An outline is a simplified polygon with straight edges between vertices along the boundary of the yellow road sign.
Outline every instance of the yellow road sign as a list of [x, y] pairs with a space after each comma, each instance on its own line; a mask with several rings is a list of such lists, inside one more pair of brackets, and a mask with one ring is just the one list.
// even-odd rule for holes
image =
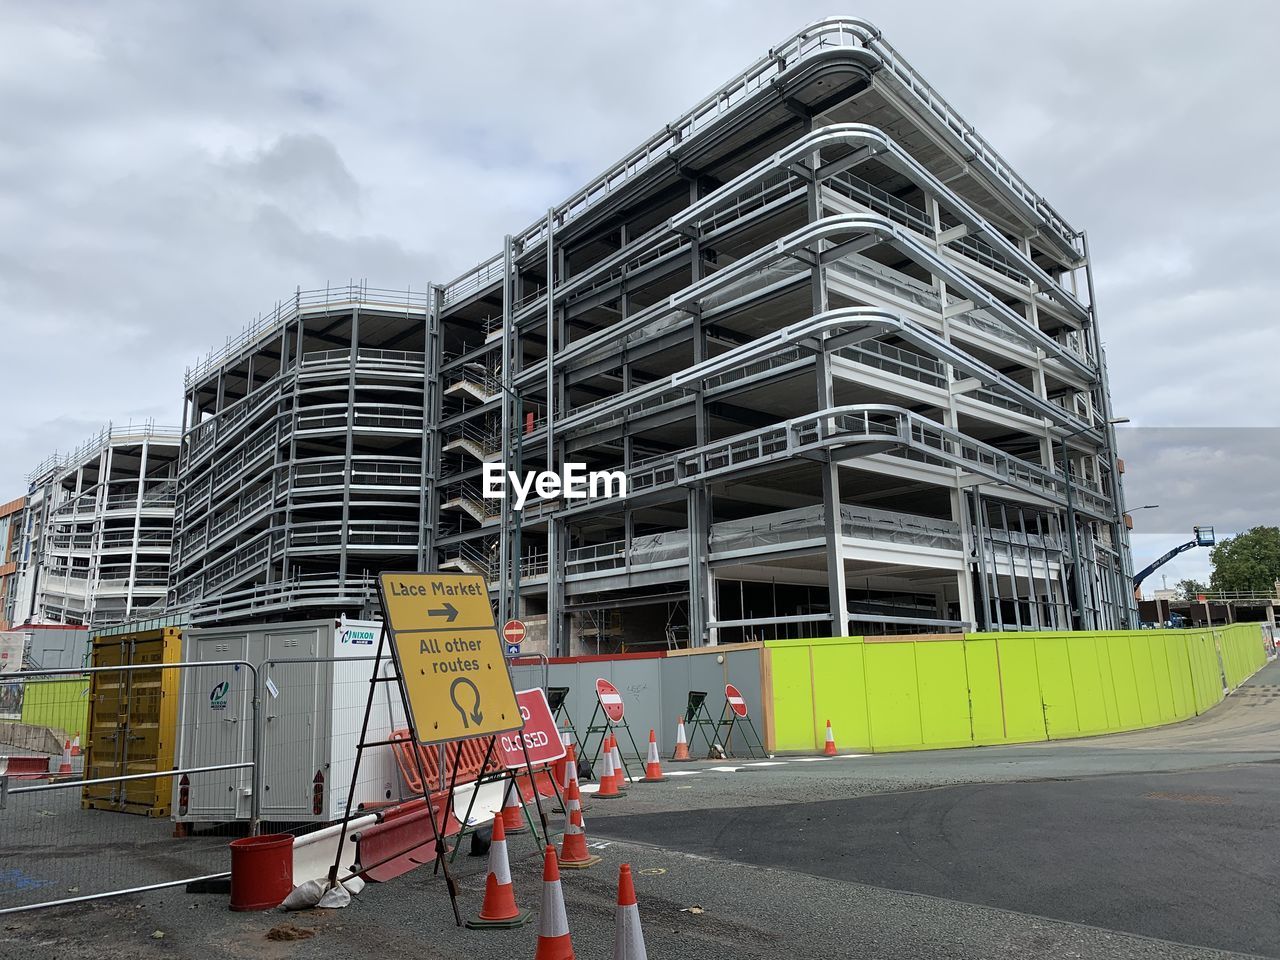
[[399, 631], [495, 627], [487, 586], [482, 576], [465, 574], [406, 574], [384, 573], [381, 578], [384, 609], [392, 629]]
[[407, 704], [418, 741], [428, 743], [506, 732], [523, 725], [483, 578], [471, 575], [383, 573], [380, 580], [383, 607], [406, 694]]

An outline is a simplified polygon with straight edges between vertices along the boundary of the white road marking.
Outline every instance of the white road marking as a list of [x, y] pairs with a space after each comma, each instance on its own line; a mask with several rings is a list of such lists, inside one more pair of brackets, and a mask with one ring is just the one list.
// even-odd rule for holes
[[669, 770], [664, 772], [666, 776], [671, 776], [675, 777], [695, 775], [701, 772], [700, 770]]
[[736, 766], [719, 766], [707, 768], [711, 771], [718, 772], [736, 772], [743, 768]]
[[773, 766], [784, 765], [786, 761], [760, 761], [756, 762], [748, 763], [744, 766], [751, 767], [769, 767]]

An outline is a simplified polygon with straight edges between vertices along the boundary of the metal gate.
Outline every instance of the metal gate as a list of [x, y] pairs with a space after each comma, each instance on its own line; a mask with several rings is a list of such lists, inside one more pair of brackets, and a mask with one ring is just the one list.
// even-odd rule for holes
[[[90, 731], [86, 754], [73, 748], [73, 731], [45, 729], [27, 743], [63, 743], [63, 753], [42, 752], [19, 744], [0, 744], [0, 914], [166, 888], [230, 876], [227, 838], [192, 836], [175, 846], [168, 820], [116, 813], [142, 798], [170, 795], [175, 809], [183, 808], [187, 788], [199, 784], [201, 794], [230, 793], [233, 804], [245, 799], [249, 833], [257, 833], [259, 797], [257, 668], [244, 659], [201, 662], [133, 663], [7, 674], [6, 683], [83, 677], [96, 691], [92, 700], [67, 684], [77, 703], [65, 707], [85, 712], [77, 729]], [[199, 766], [163, 765], [159, 748], [165, 737], [206, 739]], [[205, 710], [180, 712], [167, 701], [179, 687], [183, 698], [198, 698]], [[85, 768], [87, 756], [104, 758]], [[180, 683], [173, 684], [169, 671], [177, 671]], [[172, 732], [160, 728], [173, 720]]]

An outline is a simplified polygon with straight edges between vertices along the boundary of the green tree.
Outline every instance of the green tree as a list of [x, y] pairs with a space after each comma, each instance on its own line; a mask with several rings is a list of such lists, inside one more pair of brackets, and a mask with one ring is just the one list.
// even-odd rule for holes
[[1200, 581], [1192, 579], [1185, 579], [1178, 582], [1175, 587], [1184, 599], [1195, 600], [1197, 596], [1207, 592], [1208, 587]]
[[1275, 581], [1280, 577], [1280, 526], [1258, 526], [1236, 536], [1225, 539], [1211, 550], [1210, 557], [1213, 567], [1211, 585], [1214, 591], [1250, 592], [1266, 595], [1273, 594]]

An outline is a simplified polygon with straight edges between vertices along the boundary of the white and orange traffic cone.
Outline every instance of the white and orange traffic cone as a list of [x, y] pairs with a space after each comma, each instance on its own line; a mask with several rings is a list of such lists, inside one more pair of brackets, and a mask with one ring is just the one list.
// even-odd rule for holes
[[574, 960], [575, 956], [568, 926], [555, 848], [547, 844], [544, 855], [543, 887], [539, 919], [539, 929], [534, 960]]
[[690, 755], [688, 743], [682, 715], [678, 717], [677, 726], [676, 742], [672, 759], [673, 762], [691, 762], [693, 758]]
[[628, 787], [629, 781], [629, 775], [621, 755], [616, 736], [611, 735], [610, 740], [612, 747], [612, 757], [617, 789], [624, 792]]
[[[613, 742], [611, 734], [606, 734], [602, 743], [602, 763], [607, 756], [607, 764], [604, 768], [613, 781], [614, 789], [621, 791], [622, 785], [620, 774], [613, 753]], [[603, 784], [603, 775], [601, 779]]]
[[527, 832], [529, 828], [525, 821], [524, 812], [520, 798], [519, 788], [516, 784], [514, 776], [508, 782], [504, 798], [501, 816], [504, 822], [504, 830], [506, 834], [514, 834]]
[[82, 751], [81, 750], [80, 733], [78, 730], [71, 743], [71, 754], [73, 757], [81, 755]]
[[466, 926], [473, 929], [520, 927], [533, 917], [530, 911], [521, 911], [516, 905], [508, 858], [503, 819], [501, 815], [495, 815], [493, 821], [493, 831], [488, 854], [488, 867], [483, 905], [478, 916], [465, 922]]
[[563, 790], [567, 788], [566, 777], [566, 767], [569, 761], [572, 738], [569, 731], [561, 731], [560, 736], [561, 742], [564, 749], [564, 754], [562, 758], [553, 762], [551, 768], [553, 781]]
[[651, 728], [644, 777], [641, 782], [650, 783], [662, 782], [667, 779], [662, 772], [658, 750], [655, 730]]
[[66, 739], [65, 742], [61, 760], [57, 771], [59, 775], [68, 775], [72, 773], [72, 764], [71, 743], [70, 739]]
[[[566, 765], [562, 789], [567, 797], [569, 783], [578, 784], [581, 790], [578, 769], [578, 762], [575, 744], [570, 743], [567, 748], [568, 756], [568, 761]], [[589, 805], [583, 796], [580, 801], [581, 809], [585, 811]]]
[[831, 721], [827, 719], [826, 727], [824, 751], [824, 755], [829, 757], [836, 756], [837, 752]]
[[572, 780], [566, 796], [566, 803], [568, 810], [568, 818], [563, 836], [559, 858], [560, 866], [572, 869], [584, 869], [600, 862], [601, 858], [590, 853], [587, 847], [585, 824], [581, 810], [581, 797], [577, 782]]
[[646, 952], [631, 871], [629, 864], [620, 864], [617, 904], [615, 918], [615, 934], [613, 960], [647, 960]]
[[607, 740], [601, 756], [602, 768], [599, 778], [599, 789], [594, 796], [603, 799], [614, 799], [623, 796], [617, 787], [617, 779], [614, 774], [612, 755], [612, 751], [608, 749]]

